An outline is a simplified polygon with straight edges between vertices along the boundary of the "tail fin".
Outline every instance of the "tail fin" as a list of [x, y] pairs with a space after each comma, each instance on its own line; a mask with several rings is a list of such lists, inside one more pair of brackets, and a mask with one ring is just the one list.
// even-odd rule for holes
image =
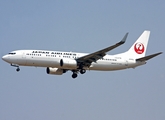
[[144, 31], [134, 44], [132, 46], [126, 53], [130, 55], [128, 56], [132, 56], [134, 58], [140, 58], [145, 56], [147, 48], [149, 38], [150, 34], [150, 31]]

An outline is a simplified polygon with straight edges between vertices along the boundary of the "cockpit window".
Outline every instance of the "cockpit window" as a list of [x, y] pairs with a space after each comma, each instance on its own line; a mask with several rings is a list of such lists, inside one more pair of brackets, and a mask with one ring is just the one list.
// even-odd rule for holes
[[13, 52], [8, 54], [12, 55], [17, 54]]

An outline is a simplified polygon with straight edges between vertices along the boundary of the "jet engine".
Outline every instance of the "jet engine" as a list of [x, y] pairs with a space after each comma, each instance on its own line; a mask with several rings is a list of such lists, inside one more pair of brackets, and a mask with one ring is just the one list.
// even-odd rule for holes
[[61, 75], [65, 72], [63, 71], [65, 70], [57, 68], [47, 67], [46, 71], [47, 73], [48, 74]]
[[60, 61], [60, 65], [62, 68], [69, 69], [74, 69], [78, 67], [77, 65], [77, 61], [73, 59], [61, 59]]

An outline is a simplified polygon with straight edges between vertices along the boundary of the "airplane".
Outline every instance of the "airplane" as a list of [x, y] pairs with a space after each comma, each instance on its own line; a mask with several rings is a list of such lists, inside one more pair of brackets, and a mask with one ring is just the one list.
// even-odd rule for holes
[[84, 74], [87, 70], [108, 71], [121, 70], [123, 69], [134, 68], [138, 66], [146, 64], [147, 60], [148, 60], [160, 54], [162, 54], [162, 52], [157, 53], [146, 56], [145, 56], [147, 48], [149, 38], [150, 34], [150, 31], [145, 30], [128, 51], [118, 54], [113, 55], [109, 55], [106, 53], [121, 45], [125, 43], [128, 33], [126, 33], [122, 40], [119, 42], [113, 45], [95, 52], [91, 53], [87, 53], [67, 52], [58, 51], [38, 50], [19, 50], [13, 51], [2, 57], [3, 60], [15, 67], [17, 67], [15, 71], [20, 71], [19, 65], [20, 66], [29, 66], [42, 67], [46, 67], [46, 72], [47, 74], [58, 75], [62, 75], [62, 74], [67, 72], [68, 71], [72, 71], [72, 78], [76, 78], [78, 75], [78, 73]]

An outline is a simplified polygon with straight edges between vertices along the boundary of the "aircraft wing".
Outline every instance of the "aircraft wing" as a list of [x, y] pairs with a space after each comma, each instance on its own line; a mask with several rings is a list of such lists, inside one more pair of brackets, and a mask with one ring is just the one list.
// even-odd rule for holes
[[114, 45], [110, 46], [106, 48], [93, 53], [83, 56], [75, 60], [79, 61], [77, 62], [82, 64], [80, 65], [87, 66], [91, 66], [89, 65], [93, 62], [95, 62], [99, 59], [103, 58], [106, 54], [107, 52], [125, 43], [126, 39], [128, 35], [128, 33], [126, 33], [122, 40]]
[[142, 61], [140, 62], [146, 61], [152, 58], [157, 56], [158, 55], [163, 53], [161, 52], [154, 54], [140, 58], [136, 59], [136, 61]]

